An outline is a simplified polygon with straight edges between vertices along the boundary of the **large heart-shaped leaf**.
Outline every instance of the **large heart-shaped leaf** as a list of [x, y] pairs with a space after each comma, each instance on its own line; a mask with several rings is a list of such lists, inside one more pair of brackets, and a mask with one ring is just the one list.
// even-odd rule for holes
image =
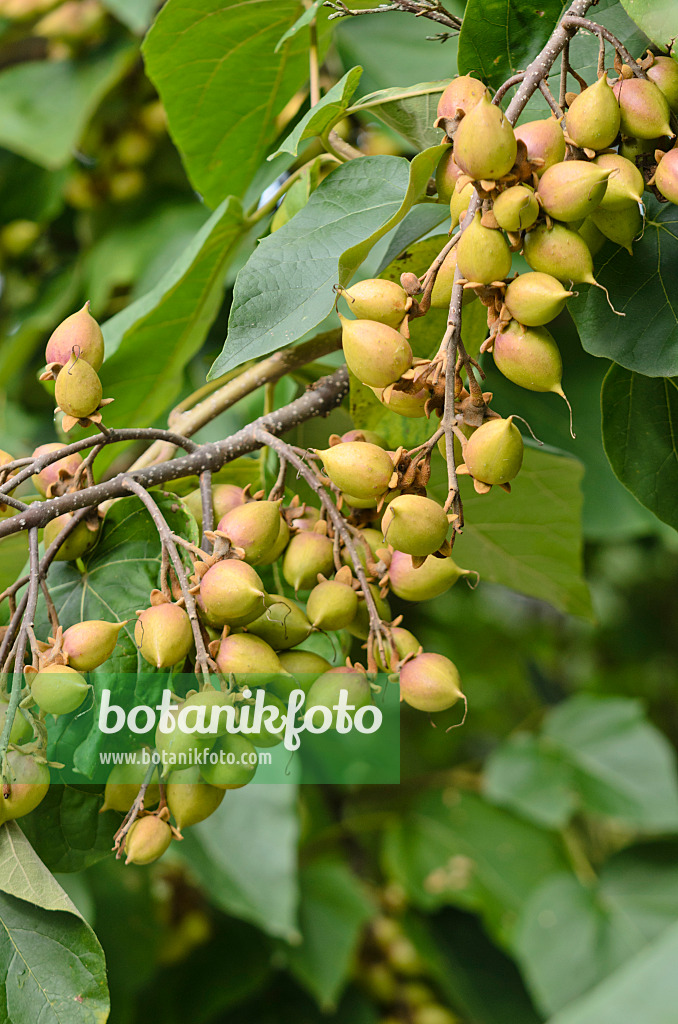
[[115, 812], [110, 811], [100, 814], [104, 795], [100, 787], [53, 784], [37, 810], [21, 819], [21, 828], [38, 855], [50, 870], [56, 872], [66, 872], [79, 871], [98, 861], [111, 855], [112, 838], [120, 823], [120, 816]]
[[602, 392], [602, 427], [605, 450], [615, 474], [634, 496], [660, 519], [678, 530], [678, 448], [675, 426], [678, 415], [678, 378], [647, 377], [613, 365], [605, 379]]
[[678, 10], [673, 0], [620, 0], [629, 16], [654, 43], [665, 49], [672, 45], [678, 37]]
[[608, 289], [611, 303], [622, 316], [615, 315], [604, 292], [600, 288], [581, 286], [579, 297], [568, 302], [584, 348], [593, 355], [609, 358], [629, 369], [653, 377], [678, 376], [678, 209], [671, 203], [660, 204], [653, 196], [647, 198], [647, 218], [643, 237], [633, 245], [634, 255], [619, 247], [608, 245], [597, 260], [596, 275], [599, 282]]
[[320, 101], [300, 120], [275, 153], [270, 156], [269, 161], [282, 153], [297, 154], [300, 143], [309, 138], [322, 135], [327, 132], [343, 117], [360, 80], [362, 69], [358, 67], [352, 69], [324, 95]]
[[447, 82], [426, 82], [404, 88], [395, 88], [380, 90], [362, 97], [349, 110], [350, 114], [375, 116], [400, 134], [419, 150], [440, 143], [443, 134], [441, 130], [433, 127], [437, 115], [436, 111], [438, 100]]
[[336, 283], [346, 285], [376, 242], [402, 219], [424, 192], [430, 174], [443, 151], [441, 146], [422, 152], [409, 163], [403, 158], [384, 156], [358, 158], [339, 167], [323, 181], [302, 210], [290, 221], [260, 243], [237, 278], [226, 344], [210, 371], [210, 378], [217, 377], [245, 360], [262, 356], [293, 342], [315, 327], [328, 315], [335, 300]]
[[170, 132], [181, 153], [191, 181], [209, 206], [214, 207], [228, 195], [243, 195], [276, 134], [275, 120], [295, 91], [302, 86], [308, 74], [307, 41], [302, 33], [285, 43], [276, 54], [274, 48], [286, 30], [292, 27], [305, 8], [296, 0], [202, 0], [198, 17], [193, 0], [169, 0], [162, 9], [142, 46], [149, 76], [158, 90], [167, 111]]

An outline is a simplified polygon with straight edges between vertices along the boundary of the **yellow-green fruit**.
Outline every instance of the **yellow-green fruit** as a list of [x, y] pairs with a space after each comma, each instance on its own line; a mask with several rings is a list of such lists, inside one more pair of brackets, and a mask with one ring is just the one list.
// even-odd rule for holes
[[338, 580], [325, 580], [317, 584], [311, 591], [307, 600], [306, 611], [313, 626], [322, 630], [340, 630], [349, 625], [355, 618], [358, 608], [358, 599], [356, 591], [349, 585]]
[[122, 622], [113, 623], [103, 620], [86, 620], [70, 627], [63, 633], [63, 649], [68, 658], [68, 662], [71, 667], [81, 672], [93, 670], [110, 658], [117, 644], [119, 633], [126, 623]]
[[96, 411], [101, 401], [102, 395], [102, 386], [96, 372], [89, 363], [73, 353], [64, 367], [60, 370], [56, 380], [55, 389], [55, 399], [60, 409], [67, 415], [77, 419], [87, 417]]
[[[78, 452], [50, 464], [31, 478], [40, 495], [47, 496], [49, 490], [63, 478], [73, 477], [84, 460]], [[50, 443], [36, 447], [31, 458], [36, 459], [45, 454], [58, 451], [63, 447], [60, 443]]]
[[[20, 744], [31, 740], [33, 736], [33, 730], [29, 722], [21, 710], [17, 708], [12, 725], [9, 738], [9, 742], [15, 744]], [[3, 700], [0, 704], [0, 735], [2, 734], [5, 724], [7, 710], [9, 705]]]
[[454, 78], [445, 88], [439, 99], [437, 107], [437, 116], [452, 119], [462, 111], [467, 114], [477, 105], [481, 98], [489, 96], [487, 87], [477, 79], [469, 75], [462, 75]]
[[537, 168], [536, 174], [541, 177], [549, 167], [564, 160], [566, 152], [566, 145], [562, 129], [558, 121], [553, 116], [545, 119], [530, 121], [516, 127], [514, 131], [516, 139], [523, 142], [526, 148], [528, 160], [543, 161], [542, 165]]
[[463, 232], [457, 244], [457, 264], [460, 272], [465, 279], [474, 283], [489, 284], [495, 281], [500, 281], [507, 277], [511, 269], [511, 254], [505, 237], [501, 231], [482, 226], [480, 212], [476, 212], [471, 223]]
[[[449, 308], [457, 263], [457, 247], [453, 247], [446, 256], [436, 275], [431, 295], [431, 307], [436, 308]], [[463, 291], [462, 300], [462, 305], [466, 305], [477, 297], [472, 290], [468, 289]]]
[[383, 661], [377, 643], [374, 644], [374, 654], [379, 670], [384, 672], [391, 671], [409, 654], [415, 654], [422, 648], [419, 640], [408, 630], [401, 627], [395, 626], [390, 628], [391, 644], [384, 642], [385, 651], [387, 662]]
[[75, 350], [76, 356], [88, 363], [96, 372], [101, 366], [104, 359], [104, 346], [103, 335], [98, 324], [90, 314], [88, 301], [80, 310], [66, 318], [54, 331], [47, 342], [45, 357], [47, 364], [57, 363], [65, 367]]
[[269, 565], [276, 561], [284, 552], [290, 540], [290, 529], [284, 517], [279, 514], [278, 535], [268, 551], [257, 560], [257, 566]]
[[267, 606], [265, 611], [256, 619], [248, 624], [247, 631], [265, 640], [275, 651], [286, 650], [303, 642], [312, 633], [312, 626], [307, 617], [298, 605], [290, 599], [282, 595], [274, 595], [267, 596], [266, 602]]
[[[262, 722], [260, 728], [253, 731], [249, 728], [244, 729], [245, 735], [255, 747], [269, 747], [277, 745], [282, 741], [284, 729], [279, 729], [287, 713], [287, 708], [277, 696], [265, 689], [264, 693]], [[240, 725], [242, 729], [243, 715], [247, 714], [249, 727], [253, 724], [253, 714], [252, 709], [255, 704], [259, 690], [252, 692], [252, 697], [247, 699], [240, 707]]]
[[605, 237], [596, 226], [591, 217], [587, 217], [579, 227], [578, 232], [586, 243], [592, 257], [598, 253], [605, 243]]
[[529, 390], [539, 392], [554, 392], [563, 396], [561, 383], [562, 375], [562, 358], [555, 340], [546, 327], [528, 327], [513, 320], [505, 329], [497, 334], [494, 344], [493, 353], [495, 364], [502, 374], [514, 383]]
[[641, 139], [630, 137], [623, 137], [618, 149], [620, 155], [632, 162], [638, 163], [638, 158], [647, 156], [649, 161], [654, 162], [653, 157], [655, 149], [665, 147], [665, 138], [657, 138], [649, 140]]
[[524, 245], [524, 256], [528, 263], [534, 270], [552, 275], [563, 282], [568, 282], [596, 284], [593, 274], [593, 263], [590, 251], [581, 235], [562, 224], [554, 224], [550, 229], [545, 225], [539, 224], [526, 234]]
[[666, 153], [659, 163], [657, 169], [655, 179], [655, 185], [664, 197], [674, 204], [678, 204], [678, 147]]
[[248, 502], [237, 506], [227, 513], [219, 522], [217, 527], [218, 531], [224, 533], [235, 547], [241, 548], [245, 551], [244, 559], [250, 564], [256, 564], [267, 555], [278, 538], [280, 529], [280, 501], [261, 501]]
[[521, 468], [523, 457], [523, 442], [519, 431], [513, 423], [513, 416], [506, 419], [497, 418], [485, 421], [474, 433], [465, 446], [464, 456], [466, 467], [475, 479], [488, 485], [503, 484], [515, 478]]
[[626, 249], [632, 255], [632, 242], [639, 237], [643, 228], [643, 217], [637, 203], [630, 203], [626, 206], [609, 210], [600, 208], [591, 214], [591, 219], [600, 232], [607, 238]]
[[[233, 707], [234, 703], [233, 695], [211, 687], [210, 689], [195, 692], [188, 697], [183, 705], [185, 719], [190, 726], [201, 729], [205, 728], [211, 737], [223, 736], [227, 731], [229, 722], [232, 716], [221, 713], [221, 709]], [[187, 714], [190, 709], [195, 709], [195, 715]]]
[[621, 128], [624, 135], [645, 139], [652, 139], [662, 136], [673, 137], [674, 134], [670, 124], [670, 109], [667, 99], [655, 83], [647, 79], [633, 77], [626, 79], [619, 79], [612, 88], [619, 103], [621, 116]]
[[463, 695], [460, 687], [461, 682], [457, 668], [447, 657], [433, 653], [421, 653], [405, 663], [400, 670], [400, 688], [401, 700], [418, 710], [434, 713], [450, 709]]
[[456, 163], [452, 149], [449, 149], [441, 158], [436, 168], [435, 179], [438, 196], [440, 202], [450, 202], [454, 193], [458, 178], [463, 173]]
[[230, 484], [217, 484], [212, 489], [212, 498], [215, 521], [218, 522], [229, 512], [234, 508], [245, 503], [245, 496], [242, 488], [236, 485]]
[[532, 327], [544, 325], [555, 318], [564, 308], [567, 298], [573, 295], [573, 292], [566, 290], [558, 280], [549, 274], [533, 272], [522, 274], [509, 283], [505, 295], [505, 303], [512, 316], [523, 325]]
[[410, 494], [397, 496], [388, 506], [382, 520], [382, 529], [385, 541], [395, 549], [416, 556], [427, 556], [439, 549], [446, 539], [449, 526], [447, 516], [438, 502], [426, 497]]
[[184, 609], [174, 604], [166, 603], [150, 607], [139, 613], [134, 632], [135, 642], [143, 658], [158, 669], [171, 667], [185, 660], [193, 645], [193, 635], [189, 616]]
[[432, 599], [443, 594], [463, 576], [469, 575], [469, 570], [462, 569], [449, 557], [440, 558], [430, 555], [420, 567], [415, 568], [410, 555], [394, 550], [389, 568], [390, 588], [396, 596], [409, 602], [418, 602]]
[[258, 755], [254, 746], [246, 737], [239, 734], [231, 734], [220, 739], [212, 749], [211, 754], [219, 759], [214, 762], [211, 755], [209, 762], [201, 767], [200, 773], [210, 786], [222, 791], [240, 788], [252, 781], [258, 767]]
[[70, 713], [78, 708], [84, 701], [89, 690], [89, 685], [82, 675], [74, 669], [64, 665], [51, 664], [42, 669], [30, 679], [31, 695], [40, 709], [48, 714], [59, 715]]
[[166, 790], [167, 804], [178, 828], [190, 827], [207, 818], [219, 807], [225, 794], [223, 789], [215, 787], [201, 780], [201, 770], [196, 766], [171, 773]]
[[642, 197], [645, 186], [643, 177], [636, 165], [629, 160], [615, 153], [604, 153], [596, 157], [595, 164], [603, 169], [612, 172], [607, 183], [607, 188], [600, 205], [599, 210], [610, 210], [627, 207], [631, 203], [637, 203], [642, 202]]
[[[398, 415], [408, 418], [419, 418], [426, 415], [426, 405], [432, 394], [427, 388], [423, 388], [413, 393], [400, 390], [396, 388], [390, 389], [384, 398], [385, 389], [372, 388], [373, 392], [383, 406]], [[345, 495], [346, 501], [349, 497]]]
[[509, 173], [516, 159], [517, 149], [516, 139], [512, 127], [499, 107], [491, 103], [489, 97], [486, 93], [460, 123], [455, 136], [454, 146], [455, 162], [474, 180], [495, 180]]
[[451, 229], [454, 229], [459, 223], [462, 214], [466, 211], [468, 207], [474, 192], [474, 187], [472, 183], [468, 183], [460, 189], [456, 184], [449, 200], [451, 221]]
[[258, 636], [245, 633], [235, 633], [222, 638], [215, 661], [219, 670], [225, 676], [235, 676], [238, 685], [265, 685], [266, 679], [281, 672], [282, 668], [275, 652], [267, 642]]
[[379, 498], [385, 493], [394, 470], [392, 459], [384, 449], [368, 442], [343, 442], [324, 450], [316, 450], [331, 481], [344, 492], [362, 499]]
[[659, 88], [666, 98], [670, 108], [674, 113], [678, 113], [678, 63], [672, 57], [662, 56], [655, 56], [653, 65], [646, 72], [648, 78]]
[[[190, 766], [195, 766], [206, 750], [212, 746], [216, 739], [215, 734], [210, 732], [201, 733], [195, 729], [196, 723], [196, 715], [188, 715], [179, 720], [179, 716], [185, 704], [175, 710], [171, 711], [159, 721], [154, 738], [155, 747], [160, 756], [163, 774]], [[170, 727], [168, 732], [161, 729], [161, 725]]]
[[601, 151], [612, 144], [619, 133], [621, 117], [618, 102], [605, 74], [597, 82], [582, 91], [574, 100], [567, 111], [566, 120], [567, 133], [577, 147]]
[[[98, 538], [98, 533], [89, 529], [84, 521], [80, 521], [69, 534], [59, 547], [55, 556], [55, 560], [73, 561], [84, 555], [95, 545]], [[48, 549], [72, 517], [72, 513], [66, 513], [49, 522], [45, 527], [43, 536], [44, 548]]]
[[347, 289], [342, 289], [341, 293], [353, 315], [360, 320], [376, 321], [397, 328], [402, 322], [412, 303], [412, 299], [398, 283], [381, 279], [368, 279], [359, 282]]
[[26, 755], [11, 749], [7, 755], [8, 767], [7, 780], [9, 784], [9, 794], [0, 796], [0, 823], [23, 817], [35, 809], [45, 797], [50, 785], [50, 771], [46, 764], [38, 762], [32, 755]]
[[493, 212], [500, 227], [506, 231], [517, 232], [527, 229], [533, 225], [539, 216], [540, 208], [533, 190], [524, 185], [516, 185], [507, 189], [498, 196], [493, 205]]
[[133, 823], [126, 836], [125, 843], [126, 864], [147, 865], [159, 859], [166, 851], [172, 839], [172, 833], [169, 824], [155, 815], [147, 815], [138, 819]]
[[[371, 688], [364, 670], [344, 666], [328, 670], [313, 683], [308, 692], [305, 706], [307, 715], [313, 707], [328, 709], [328, 714], [317, 711], [310, 716], [316, 728], [324, 721], [328, 723], [332, 729], [336, 728], [338, 712], [334, 710], [339, 701], [341, 690], [347, 691], [346, 704], [357, 710], [371, 704], [372, 700]], [[350, 718], [353, 713], [347, 712]]]
[[[370, 626], [368, 609], [364, 598], [360, 597], [358, 601], [358, 609], [355, 617], [351, 623], [346, 627], [348, 632], [353, 636], [359, 639], [364, 640], [368, 638]], [[393, 618], [390, 606], [387, 600], [381, 597], [378, 587], [370, 584], [369, 588], [377, 609], [379, 616], [382, 621], [389, 621]]]
[[300, 688], [306, 691], [312, 682], [320, 675], [327, 671], [332, 667], [329, 661], [320, 655], [312, 651], [302, 650], [287, 650], [280, 653], [279, 657], [282, 668], [291, 675]]
[[565, 222], [580, 220], [589, 215], [601, 202], [606, 192], [608, 178], [612, 172], [587, 161], [573, 160], [555, 165], [545, 172], [539, 182], [538, 193], [545, 211], [554, 219]]
[[370, 320], [348, 320], [339, 315], [342, 325], [342, 345], [345, 359], [348, 367], [361, 383], [376, 387], [385, 387], [399, 379], [412, 364], [412, 351], [408, 342], [397, 330], [385, 324]]
[[329, 575], [334, 568], [334, 542], [325, 534], [314, 531], [302, 531], [294, 536], [287, 547], [282, 564], [282, 574], [287, 583], [296, 590], [307, 590], [315, 586], [318, 574]]
[[[127, 764], [121, 764], [114, 766], [109, 775], [106, 784], [103, 803], [101, 811], [112, 810], [125, 813], [129, 810], [138, 795], [140, 787], [145, 779], [149, 765], [143, 763], [140, 751], [136, 751], [134, 762]], [[150, 784], [147, 789], [144, 798], [144, 807], [149, 810], [158, 803], [160, 795], [159, 785], [155, 784]]]
[[217, 626], [229, 625], [234, 627], [248, 624], [260, 615], [264, 608], [264, 588], [260, 577], [250, 565], [237, 559], [224, 559], [214, 564], [202, 578], [200, 585], [200, 598], [204, 610], [210, 623]]

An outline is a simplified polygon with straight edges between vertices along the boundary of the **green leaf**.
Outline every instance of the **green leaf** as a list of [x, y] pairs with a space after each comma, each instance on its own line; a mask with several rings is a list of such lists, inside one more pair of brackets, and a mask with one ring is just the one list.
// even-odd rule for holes
[[567, 5], [560, 0], [544, 0], [536, 10], [532, 0], [468, 0], [460, 34], [457, 60], [460, 74], [472, 74], [481, 78], [494, 90], [515, 73], [525, 68], [545, 44]]
[[[496, 487], [487, 495], [476, 495], [467, 480], [460, 479], [466, 522], [463, 533], [455, 540], [454, 559], [463, 567], [477, 570], [483, 580], [494, 582], [545, 601], [562, 611], [586, 617], [592, 617], [590, 598], [582, 573], [581, 498], [582, 466], [574, 460], [526, 448], [522, 470], [512, 484], [511, 495]], [[433, 453], [437, 479], [432, 490], [440, 500], [446, 495], [447, 483], [441, 484], [440, 464]]]
[[678, 993], [678, 974], [675, 969], [678, 952], [678, 925], [674, 924], [657, 939], [602, 982], [594, 990], [549, 1019], [548, 1024], [618, 1024], [622, 1020], [642, 1019], [643, 1024], [673, 1024]]
[[572, 698], [548, 714], [538, 735], [519, 733], [505, 741], [487, 760], [485, 776], [485, 793], [490, 800], [508, 807], [546, 827], [564, 827], [574, 813], [582, 811], [614, 818], [641, 831], [656, 832], [678, 830], [678, 784], [674, 754], [664, 736], [645, 719], [642, 706], [638, 702], [621, 698], [613, 699], [582, 695]]
[[304, 11], [294, 24], [288, 29], [284, 33], [276, 45], [274, 53], [278, 53], [284, 43], [295, 36], [299, 32], [311, 24], [316, 17], [317, 11], [321, 4], [321, 0], [314, 0]]
[[295, 809], [297, 795], [295, 785], [257, 785], [230, 792], [218, 811], [205, 821], [187, 831], [180, 848], [214, 903], [227, 913], [253, 923], [269, 934], [289, 939], [296, 939], [297, 872], [296, 853], [298, 826]]
[[96, 937], [59, 884], [38, 857], [16, 822], [10, 821], [0, 827], [0, 979], [0, 1019], [8, 1024], [33, 1024], [39, 1020], [48, 1024], [104, 1024], [108, 1017], [108, 997], [104, 956]]
[[157, 0], [102, 0], [104, 6], [116, 17], [132, 31], [138, 33], [143, 33], [150, 24], [158, 5]]
[[79, 60], [51, 60], [27, 62], [16, 65], [0, 74], [0, 144], [46, 168], [56, 169], [68, 163], [92, 114], [103, 97], [124, 74], [137, 56], [137, 46], [124, 39]]
[[106, 423], [111, 427], [134, 423], [141, 426], [153, 423], [180, 391], [182, 370], [202, 345], [223, 298], [224, 276], [244, 228], [240, 204], [237, 199], [230, 198], [224, 201], [200, 230], [186, 250], [151, 291], [134, 302], [103, 325], [107, 357], [100, 374], [105, 396], [115, 398], [114, 404], [106, 409]]
[[678, 12], [674, 0], [621, 0], [628, 15], [643, 32], [658, 46], [667, 49], [678, 37]]
[[584, 349], [594, 355], [611, 359], [627, 368], [652, 377], [678, 376], [678, 211], [673, 204], [661, 204], [650, 195], [646, 201], [647, 219], [643, 237], [633, 245], [634, 255], [619, 247], [607, 245], [600, 255], [595, 273], [597, 280], [608, 289], [612, 305], [623, 317], [614, 314], [602, 289], [591, 286], [578, 286], [579, 297], [568, 302], [568, 307], [576, 324]]
[[438, 100], [448, 80], [440, 82], [426, 82], [403, 88], [394, 88], [379, 90], [361, 97], [347, 112], [358, 116], [367, 114], [375, 116], [401, 135], [419, 150], [439, 144], [443, 135], [442, 129], [433, 128], [437, 115], [437, 106]]
[[[637, 956], [672, 925], [678, 912], [678, 871], [675, 860], [675, 850], [643, 847], [624, 852], [605, 865], [595, 883], [585, 887], [572, 875], [561, 875], [548, 879], [528, 898], [514, 937], [514, 949], [535, 999], [546, 1013], [553, 1013], [564, 1008]], [[644, 1010], [643, 1020], [649, 1019]]]
[[159, 92], [167, 111], [170, 132], [181, 153], [191, 182], [211, 208], [229, 195], [243, 195], [276, 134], [276, 118], [292, 95], [303, 85], [308, 73], [307, 41], [301, 36], [287, 42], [277, 54], [273, 52], [282, 34], [295, 23], [305, 8], [296, 0], [202, 0], [198, 17], [193, 0], [169, 0], [160, 12], [145, 41], [143, 51], [148, 75]]
[[480, 913], [491, 932], [504, 943], [509, 938], [521, 908], [530, 893], [549, 875], [565, 870], [566, 864], [559, 842], [553, 835], [484, 801], [476, 795], [449, 789], [442, 792], [428, 792], [418, 797], [410, 809], [386, 831], [383, 856], [388, 874], [403, 886], [415, 905], [427, 911], [448, 904]]
[[387, 156], [364, 157], [347, 162], [332, 172], [312, 195], [304, 208], [290, 221], [260, 243], [237, 278], [226, 344], [210, 370], [209, 378], [213, 379], [248, 359], [260, 357], [293, 342], [319, 324], [330, 313], [336, 297], [333, 289], [337, 283], [347, 284], [374, 244], [403, 218], [425, 189], [426, 182], [440, 155], [437, 147], [421, 154], [410, 163], [402, 158]]
[[678, 414], [678, 379], [647, 377], [613, 365], [604, 380], [602, 394], [602, 426], [605, 451], [616, 476], [639, 501], [663, 521], [678, 530], [678, 449], [676, 440], [675, 425]]
[[299, 924], [303, 939], [301, 945], [289, 947], [287, 959], [291, 971], [305, 988], [315, 997], [322, 1009], [328, 1012], [335, 1009], [342, 990], [350, 974], [353, 958], [363, 925], [375, 912], [375, 907], [361, 883], [341, 861], [321, 860], [308, 865], [300, 872], [300, 909]]
[[429, 203], [421, 203], [413, 207], [398, 226], [391, 238], [387, 249], [377, 271], [378, 276], [398, 257], [404, 254], [406, 249], [413, 243], [421, 239], [438, 226], [450, 220], [447, 204]]
[[309, 138], [323, 135], [342, 119], [359, 83], [363, 68], [357, 67], [352, 69], [323, 96], [319, 103], [312, 107], [297, 124], [277, 150], [267, 158], [271, 160], [285, 152], [296, 156], [301, 142]]
[[112, 838], [120, 823], [120, 816], [113, 811], [100, 814], [103, 801], [103, 791], [96, 787], [53, 784], [36, 811], [21, 819], [21, 828], [38, 855], [52, 872], [70, 872], [79, 871], [100, 860], [111, 856]]

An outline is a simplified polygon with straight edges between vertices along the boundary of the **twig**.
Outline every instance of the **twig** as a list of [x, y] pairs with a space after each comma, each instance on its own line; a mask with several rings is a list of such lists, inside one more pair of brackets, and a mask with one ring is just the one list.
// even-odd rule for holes
[[139, 791], [131, 807], [127, 813], [120, 827], [114, 835], [114, 844], [113, 848], [116, 852], [116, 859], [120, 858], [124, 849], [124, 841], [132, 825], [137, 819], [139, 815], [144, 808], [144, 801], [146, 793], [156, 769], [156, 765], [152, 762], [147, 771], [143, 781], [140, 786]]
[[632, 70], [634, 77], [645, 78], [646, 74], [620, 40], [605, 27], [588, 19], [573, 13], [574, 4], [561, 20], [561, 26], [568, 28], [583, 29], [599, 36], [599, 38], [607, 40], [614, 48], [621, 58]]
[[553, 95], [545, 80], [541, 80], [539, 83], [539, 88], [542, 94], [545, 98], [556, 118], [562, 118], [564, 115], [564, 111]]
[[181, 590], [193, 633], [196, 650], [196, 671], [200, 670], [205, 680], [209, 678], [210, 669], [214, 667], [206, 649], [197, 612], [195, 600], [190, 588], [185, 567], [178, 550], [171, 530], [158, 506], [146, 489], [135, 480], [128, 476], [124, 476], [122, 481], [125, 487], [139, 497], [151, 516], [158, 532], [163, 546], [169, 553]]
[[567, 76], [570, 69], [569, 60], [569, 37], [565, 43], [562, 50], [560, 83], [559, 86], [559, 105], [562, 110], [566, 107], [567, 84]]
[[209, 469], [202, 472], [199, 479], [199, 486], [201, 498], [202, 512], [202, 548], [205, 552], [210, 553], [212, 549], [212, 545], [205, 535], [208, 531], [212, 531], [214, 526], [214, 516], [212, 496], [212, 475]]
[[498, 88], [492, 100], [493, 104], [498, 105], [509, 90], [522, 82], [524, 78], [525, 72], [519, 72], [508, 79]]
[[328, 16], [328, 21], [344, 17], [355, 17], [367, 14], [379, 14], [391, 12], [405, 12], [434, 21], [458, 32], [461, 27], [461, 20], [450, 13], [439, 3], [428, 3], [424, 0], [396, 0], [392, 3], [382, 4], [374, 8], [358, 9], [351, 9], [341, 0], [325, 0], [323, 6], [331, 8], [334, 12]]

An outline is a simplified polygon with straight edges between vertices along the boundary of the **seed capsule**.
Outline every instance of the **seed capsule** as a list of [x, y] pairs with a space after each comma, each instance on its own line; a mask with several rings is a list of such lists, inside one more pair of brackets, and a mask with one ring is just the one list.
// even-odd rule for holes
[[216, 562], [202, 577], [200, 585], [200, 598], [206, 614], [211, 623], [217, 626], [229, 625], [234, 627], [245, 625], [253, 621], [263, 611], [265, 594], [262, 581], [254, 569], [246, 563], [237, 559], [226, 559]]
[[155, 815], [147, 815], [134, 821], [127, 834], [125, 841], [126, 864], [147, 865], [159, 859], [166, 851], [172, 841], [172, 833], [169, 824]]
[[402, 322], [413, 301], [401, 286], [395, 282], [381, 279], [367, 279], [359, 282], [347, 289], [342, 289], [341, 293], [354, 316], [360, 320], [376, 321], [397, 328]]
[[447, 517], [441, 506], [435, 500], [417, 495], [407, 494], [398, 496], [388, 505], [382, 520], [382, 528], [385, 541], [395, 549], [419, 557], [430, 555], [441, 547], [445, 540], [449, 526]]
[[441, 655], [433, 653], [422, 653], [407, 661], [400, 670], [400, 686], [401, 700], [418, 710], [433, 713], [444, 711], [452, 707], [463, 695], [460, 687], [461, 683], [457, 668], [450, 660]]
[[536, 171], [538, 178], [542, 176], [549, 167], [564, 160], [566, 152], [566, 144], [561, 126], [553, 116], [545, 119], [532, 121], [517, 126], [514, 131], [516, 138], [524, 143], [527, 149], [527, 157], [530, 161], [539, 160], [544, 162]]
[[456, 132], [454, 146], [455, 162], [474, 180], [495, 180], [509, 173], [515, 161], [517, 153], [516, 139], [512, 127], [499, 107], [491, 103], [489, 97], [486, 93], [462, 120]]
[[612, 145], [619, 133], [621, 118], [619, 105], [605, 74], [597, 82], [582, 91], [574, 100], [567, 111], [566, 120], [567, 133], [576, 146], [587, 149], [600, 150]]
[[168, 603], [152, 606], [139, 613], [134, 632], [135, 641], [142, 657], [157, 669], [168, 668], [184, 660], [193, 646], [193, 635], [189, 617], [185, 610], [177, 605]]
[[354, 441], [337, 444], [325, 450], [316, 450], [322, 461], [326, 472], [332, 482], [344, 492], [363, 499], [380, 498], [387, 490], [394, 468], [390, 455], [383, 449], [371, 443]]
[[621, 128], [624, 135], [645, 139], [652, 139], [662, 136], [673, 137], [674, 133], [670, 125], [670, 109], [667, 99], [655, 83], [649, 80], [634, 77], [627, 79], [619, 79], [612, 88], [619, 103], [621, 116]]
[[463, 277], [469, 281], [482, 284], [490, 284], [495, 281], [500, 281], [507, 277], [511, 269], [511, 255], [508, 244], [502, 232], [482, 226], [480, 212], [476, 212], [471, 223], [464, 231], [457, 244], [457, 264]]
[[342, 344], [345, 360], [352, 373], [365, 385], [376, 387], [385, 387], [397, 381], [412, 364], [412, 351], [408, 342], [397, 330], [385, 324], [370, 320], [348, 320], [339, 315], [342, 325]]
[[499, 194], [493, 205], [493, 212], [500, 227], [506, 231], [517, 232], [527, 229], [533, 225], [537, 219], [540, 211], [539, 205], [532, 189], [524, 185], [516, 185]]
[[534, 272], [522, 274], [509, 283], [505, 295], [505, 303], [512, 316], [522, 324], [533, 327], [545, 324], [555, 318], [564, 309], [567, 298], [573, 295], [573, 292], [566, 290], [558, 280], [549, 274]]
[[99, 325], [89, 312], [89, 300], [80, 310], [66, 318], [54, 331], [47, 342], [45, 356], [47, 364], [57, 363], [63, 366], [68, 362], [75, 348], [77, 357], [85, 361], [96, 371], [101, 367], [104, 359], [104, 339]]
[[557, 220], [566, 222], [580, 220], [590, 214], [600, 203], [605, 195], [608, 179], [612, 171], [586, 161], [572, 160], [555, 165], [546, 172], [540, 180], [538, 191], [543, 207], [549, 215]]
[[501, 485], [515, 478], [521, 468], [523, 457], [523, 442], [519, 431], [514, 425], [512, 416], [505, 419], [493, 419], [485, 421], [474, 433], [467, 442], [464, 451], [465, 464], [470, 474], [477, 480], [488, 485]]

